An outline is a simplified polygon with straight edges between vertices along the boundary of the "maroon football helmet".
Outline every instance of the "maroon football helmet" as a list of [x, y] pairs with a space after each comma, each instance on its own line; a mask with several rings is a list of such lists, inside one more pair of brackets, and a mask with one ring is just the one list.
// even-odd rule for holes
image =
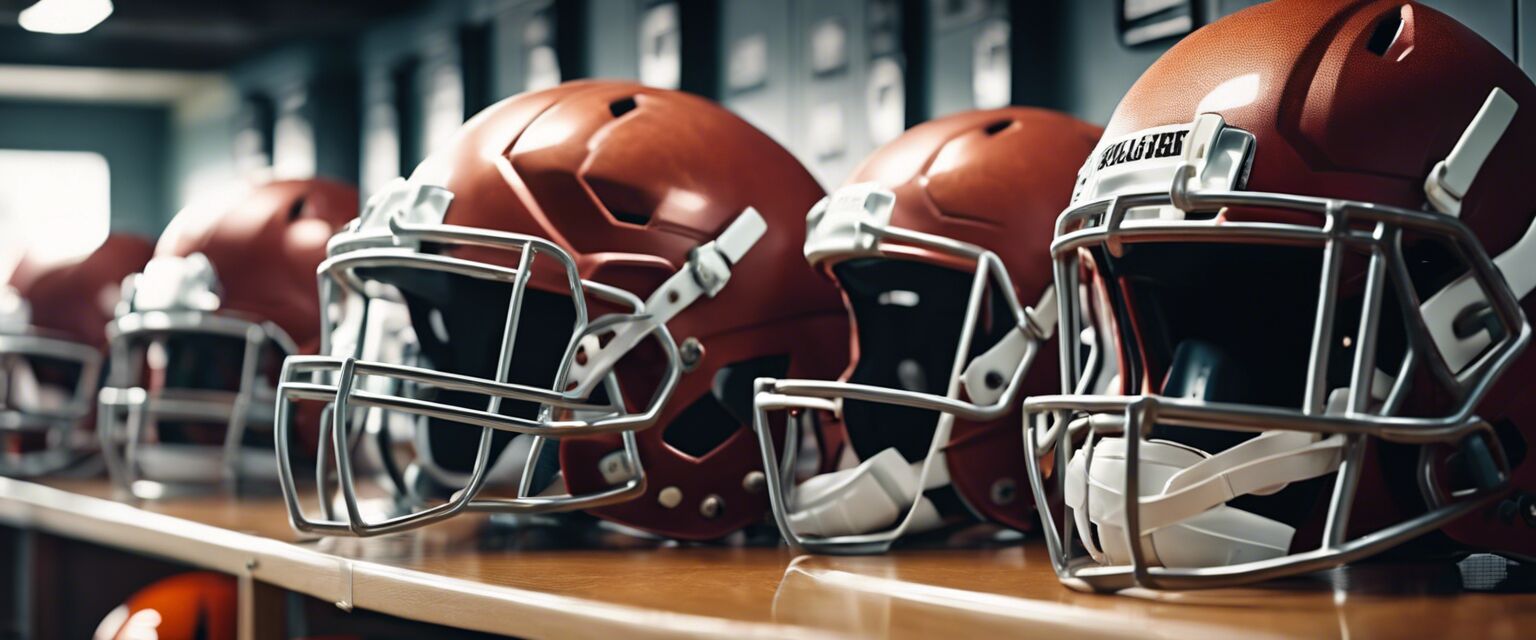
[[6, 285], [0, 286], [0, 476], [34, 476], [63, 470], [98, 448], [93, 436], [95, 403], [106, 346], [106, 326], [112, 319], [124, 278], [142, 269], [154, 249], [149, 241], [132, 235], [113, 234], [88, 255], [60, 261], [23, 257]]
[[[1053, 334], [1056, 319], [1049, 247], [1057, 215], [1072, 193], [1077, 161], [1091, 150], [1101, 130], [1067, 115], [1038, 109], [1016, 107], [954, 114], [916, 127], [872, 154], [843, 186], [811, 211], [805, 257], [840, 287], [853, 327], [852, 359], [839, 380], [764, 380], [756, 398], [769, 478], [792, 478], [794, 448], [770, 441], [770, 411], [789, 410], [792, 425], [818, 419], [841, 423], [850, 446], [843, 468], [796, 484], [774, 485], [775, 514], [786, 537], [799, 547], [836, 552], [881, 550], [902, 535], [978, 518], [1024, 531], [1036, 528], [1035, 501], [1029, 496], [1018, 410], [1022, 396], [1053, 391], [1058, 382]], [[791, 457], [781, 464], [776, 449]]]
[[[1536, 145], [1536, 85], [1497, 49], [1446, 15], [1414, 2], [1277, 0], [1242, 11], [1199, 30], [1169, 50], [1127, 93], [1085, 166], [1054, 243], [1064, 333], [1095, 324], [1108, 365], [1088, 366], [1069, 349], [1063, 360], [1065, 389], [1112, 388], [1114, 393], [1030, 398], [1031, 440], [1055, 462], [1074, 541], [1048, 527], [1053, 558], [1068, 585], [1099, 590], [1220, 586], [1330, 567], [1404, 544], [1425, 552], [1489, 550], [1528, 558], [1536, 554], [1536, 462], [1529, 454], [1536, 414], [1528, 383], [1536, 373], [1536, 357], [1526, 352], [1536, 266], [1532, 145]], [[1090, 265], [1110, 311], [1092, 323], [1068, 297], [1080, 292], [1078, 265]]]
[[[332, 407], [318, 478], [339, 477], [339, 490], [307, 501], [284, 468], [291, 519], [300, 530], [371, 535], [421, 526], [466, 510], [512, 513], [585, 510], [607, 520], [668, 537], [712, 540], [760, 520], [769, 508], [751, 423], [751, 384], [757, 376], [834, 375], [846, 352], [846, 323], [835, 292], [800, 259], [805, 213], [824, 193], [795, 157], [752, 126], [702, 97], [623, 82], [588, 81], [514, 96], [483, 110], [410, 176], [371, 198], [360, 220], [335, 238], [322, 271], [330, 345], [319, 357], [289, 358], [283, 379], [284, 406], [323, 403]], [[358, 433], [395, 434], [403, 422], [408, 436], [383, 443], [374, 453], [396, 502], [375, 514], [359, 497]], [[414, 454], [394, 463], [399, 448]]]

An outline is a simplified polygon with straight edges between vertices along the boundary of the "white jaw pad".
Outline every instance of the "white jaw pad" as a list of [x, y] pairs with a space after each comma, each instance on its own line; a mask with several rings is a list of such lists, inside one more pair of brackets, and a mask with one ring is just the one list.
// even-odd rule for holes
[[[1187, 471], [1212, 459], [1201, 452], [1170, 442], [1152, 440], [1140, 442], [1139, 489], [1143, 496], [1142, 519], [1142, 546], [1149, 563], [1164, 566], [1187, 567], [1212, 566], [1278, 557], [1287, 553], [1295, 529], [1284, 523], [1220, 504], [1185, 515], [1176, 512], [1175, 517], [1161, 517], [1157, 506], [1145, 504], [1146, 499], [1161, 497], [1170, 483]], [[1104, 438], [1095, 445], [1091, 471], [1084, 455], [1076, 455], [1068, 465], [1066, 502], [1082, 520], [1082, 515], [1097, 527], [1103, 562], [1120, 565], [1130, 562], [1124, 520], [1125, 444], [1123, 438]], [[1094, 549], [1091, 530], [1081, 526], [1079, 535], [1090, 549]], [[1155, 521], [1169, 522], [1158, 526]]]
[[796, 487], [790, 501], [790, 525], [801, 534], [823, 537], [871, 533], [892, 527], [917, 501], [916, 513], [907, 530], [915, 532], [930, 530], [942, 523], [939, 514], [918, 485], [920, 467], [909, 463], [893, 448], [882, 451], [855, 467], [813, 477]]

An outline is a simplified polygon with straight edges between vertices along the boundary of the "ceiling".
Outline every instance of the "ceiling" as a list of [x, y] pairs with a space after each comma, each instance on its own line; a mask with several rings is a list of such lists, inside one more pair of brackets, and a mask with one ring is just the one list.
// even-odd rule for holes
[[352, 34], [373, 21], [425, 4], [427, 0], [116, 0], [114, 14], [94, 29], [78, 36], [28, 33], [17, 25], [17, 15], [37, 0], [0, 0], [0, 64], [89, 66], [93, 67], [210, 70], [223, 68], [255, 52], [284, 42], [311, 37], [334, 37]]

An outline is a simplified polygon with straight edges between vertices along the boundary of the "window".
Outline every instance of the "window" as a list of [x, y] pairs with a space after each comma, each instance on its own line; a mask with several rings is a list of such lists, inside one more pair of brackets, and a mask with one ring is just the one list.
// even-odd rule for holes
[[29, 251], [40, 259], [49, 260], [87, 253], [104, 242], [110, 227], [110, 173], [107, 161], [101, 154], [89, 152], [33, 151], [0, 149], [0, 277], [6, 277], [23, 252]]

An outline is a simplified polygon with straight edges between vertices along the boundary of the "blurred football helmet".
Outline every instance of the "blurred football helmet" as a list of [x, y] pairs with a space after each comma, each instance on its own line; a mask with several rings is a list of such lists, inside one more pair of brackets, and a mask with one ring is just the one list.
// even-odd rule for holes
[[[1069, 116], [1039, 109], [1007, 108], [954, 114], [916, 127], [869, 157], [844, 186], [809, 212], [804, 258], [840, 286], [853, 328], [852, 360], [838, 380], [761, 380], [755, 395], [757, 426], [770, 478], [774, 512], [784, 536], [797, 546], [828, 552], [882, 551], [902, 535], [980, 518], [1025, 531], [1035, 528], [1034, 501], [1029, 497], [1018, 414], [1022, 395], [1054, 391], [1058, 378], [1053, 338], [1056, 316], [1049, 247], [1056, 217], [1072, 192], [1077, 160], [1090, 152], [1101, 130]], [[819, 419], [841, 422], [852, 454], [843, 468], [794, 485], [796, 427]], [[787, 413], [789, 442], [775, 444], [772, 414]]]
[[[328, 342], [322, 356], [288, 358], [282, 377], [279, 434], [293, 406], [328, 404], [331, 420], [323, 421], [316, 501], [301, 496], [288, 464], [281, 469], [292, 522], [299, 530], [372, 536], [422, 526], [467, 510], [519, 514], [585, 509], [608, 520], [670, 538], [712, 540], [763, 518], [768, 502], [751, 423], [751, 385], [756, 376], [811, 375], [834, 371], [847, 351], [846, 324], [834, 292], [797, 258], [805, 236], [801, 217], [824, 193], [806, 170], [772, 139], [713, 103], [684, 93], [606, 81], [577, 82], [509, 98], [481, 112], [404, 180], [371, 197], [360, 220], [333, 239], [322, 271]], [[382, 516], [364, 512], [353, 450], [377, 442], [388, 474], [381, 486], [395, 498]], [[386, 437], [402, 419], [413, 427], [409, 445]]]
[[[1083, 264], [1109, 302], [1095, 333], [1117, 357], [1116, 395], [1080, 394], [1027, 399], [1033, 484], [1038, 493], [1050, 482], [1064, 492], [1066, 515], [1046, 529], [1052, 556], [1065, 583], [1083, 589], [1214, 587], [1321, 569], [1364, 557], [1415, 539], [1417, 552], [1485, 549], [1530, 558], [1536, 551], [1536, 465], [1528, 454], [1536, 413], [1528, 383], [1536, 374], [1536, 358], [1524, 354], [1536, 267], [1532, 146], [1536, 146], [1536, 87], [1515, 64], [1467, 28], [1423, 5], [1399, 0], [1340, 2], [1277, 0], [1232, 15], [1191, 34], [1151, 66], [1120, 103], [1099, 146], [1087, 160], [1053, 246], [1064, 334], [1087, 325], [1075, 300]], [[1104, 375], [1067, 350], [1062, 357], [1064, 389]], [[1053, 454], [1057, 480], [1040, 478], [1045, 456]]]
[[153, 583], [138, 591], [104, 617], [93, 635], [94, 640], [234, 640], [238, 634], [238, 591], [235, 577], [209, 572], [192, 572], [172, 576]]
[[[323, 258], [327, 239], [356, 214], [358, 199], [352, 187], [324, 180], [272, 182], [225, 201], [197, 202], [178, 213], [166, 229], [144, 271], [127, 278], [116, 318], [108, 328], [111, 352], [109, 377], [100, 395], [99, 433], [113, 480], [142, 498], [223, 488], [255, 489], [276, 479], [271, 427], [277, 376], [284, 356], [316, 352], [319, 344], [316, 269]], [[306, 449], [312, 450], [314, 435], [311, 415]]]
[[136, 236], [113, 234], [88, 255], [61, 261], [24, 257], [5, 285], [0, 285], [0, 475], [26, 477], [62, 471], [96, 449], [92, 419], [106, 344], [106, 325], [111, 321], [123, 278], [142, 269], [153, 251], [152, 243]]

